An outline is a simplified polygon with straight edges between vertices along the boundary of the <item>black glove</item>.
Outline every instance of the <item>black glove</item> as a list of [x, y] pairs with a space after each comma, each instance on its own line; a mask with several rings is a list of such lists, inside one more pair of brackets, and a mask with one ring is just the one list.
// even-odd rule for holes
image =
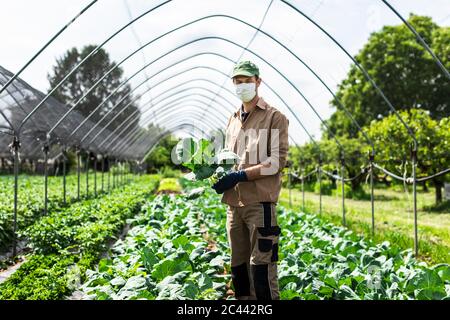
[[235, 186], [238, 182], [248, 181], [247, 175], [246, 174], [244, 170], [239, 170], [241, 171], [235, 171], [228, 174], [218, 180], [212, 187], [218, 194], [222, 194], [225, 191]]

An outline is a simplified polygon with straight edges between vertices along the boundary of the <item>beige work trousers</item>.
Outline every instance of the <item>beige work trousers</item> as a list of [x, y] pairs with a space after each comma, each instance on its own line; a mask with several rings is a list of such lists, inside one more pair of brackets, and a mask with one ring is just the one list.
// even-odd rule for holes
[[278, 248], [280, 229], [277, 224], [276, 207], [276, 203], [266, 202], [262, 202], [240, 207], [229, 207], [227, 211], [227, 230], [228, 238], [231, 249], [231, 274], [236, 298], [242, 300], [275, 300], [279, 299], [279, 292], [277, 272]]

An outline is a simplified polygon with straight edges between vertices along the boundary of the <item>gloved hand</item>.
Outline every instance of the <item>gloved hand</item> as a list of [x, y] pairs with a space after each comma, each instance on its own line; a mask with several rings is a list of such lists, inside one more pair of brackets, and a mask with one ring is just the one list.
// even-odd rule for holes
[[246, 174], [244, 170], [238, 170], [240, 171], [235, 171], [228, 174], [219, 179], [212, 187], [218, 194], [222, 194], [225, 191], [235, 186], [238, 182], [248, 181], [247, 175]]

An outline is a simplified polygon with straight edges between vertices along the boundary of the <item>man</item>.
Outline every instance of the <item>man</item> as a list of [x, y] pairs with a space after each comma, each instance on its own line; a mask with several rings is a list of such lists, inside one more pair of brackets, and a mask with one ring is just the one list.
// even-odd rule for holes
[[231, 251], [231, 262], [232, 278], [236, 298], [244, 300], [262, 300], [279, 299], [279, 293], [277, 273], [279, 228], [277, 224], [276, 205], [281, 187], [281, 170], [285, 167], [288, 150], [288, 120], [282, 113], [265, 102], [258, 94], [258, 90], [261, 83], [258, 66], [249, 61], [242, 61], [234, 67], [232, 79], [236, 89], [236, 94], [242, 101], [240, 108], [230, 117], [226, 130], [226, 147], [238, 154], [241, 162], [236, 166], [236, 170], [220, 179], [213, 187], [219, 194], [223, 193], [222, 202], [229, 205], [227, 213], [227, 230]]

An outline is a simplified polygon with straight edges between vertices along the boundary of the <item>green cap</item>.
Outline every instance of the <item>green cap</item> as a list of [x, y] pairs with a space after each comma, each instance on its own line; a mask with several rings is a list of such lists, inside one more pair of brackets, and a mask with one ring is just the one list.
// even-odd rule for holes
[[255, 64], [250, 61], [242, 61], [238, 63], [237, 63], [234, 68], [232, 77], [239, 76], [239, 75], [244, 76], [250, 76], [248, 77], [255, 76], [259, 76], [259, 69]]

